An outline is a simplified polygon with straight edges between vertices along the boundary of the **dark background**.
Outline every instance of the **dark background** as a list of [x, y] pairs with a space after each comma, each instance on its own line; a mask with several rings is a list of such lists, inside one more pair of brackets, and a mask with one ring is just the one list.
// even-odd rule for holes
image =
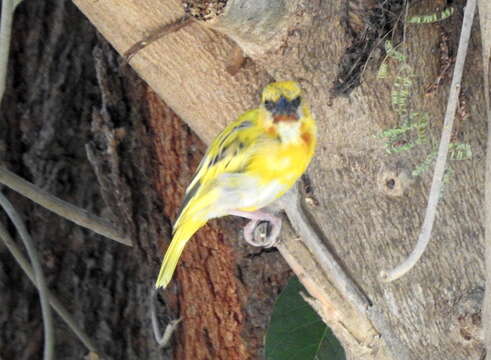
[[[169, 238], [171, 220], [166, 216], [165, 207], [175, 208], [159, 191], [162, 174], [171, 179], [180, 175], [165, 167], [177, 162], [189, 168], [182, 181], [187, 181], [204, 148], [198, 139], [151, 91], [129, 68], [121, 64], [121, 59], [70, 1], [41, 1], [25, 0], [15, 12], [7, 87], [0, 114], [0, 163], [45, 190], [63, 199], [111, 220], [132, 236], [134, 246], [130, 248], [104, 238], [65, 220], [7, 189], [2, 189], [22, 215], [39, 251], [50, 289], [56, 294], [97, 345], [104, 359], [165, 359], [175, 354], [175, 358], [255, 358], [260, 356], [265, 328], [276, 296], [290, 274], [289, 269], [276, 251], [253, 249], [242, 244], [231, 247], [235, 229], [243, 223], [237, 220], [214, 222], [208, 233], [230, 252], [230, 282], [237, 291], [233, 301], [218, 294], [212, 304], [215, 314], [195, 319], [185, 318], [173, 340], [175, 352], [157, 349], [150, 326], [148, 297], [160, 264], [163, 249]], [[41, 359], [43, 346], [43, 328], [37, 292], [4, 246], [0, 242], [0, 359]], [[159, 303], [161, 327], [190, 307], [210, 300], [196, 295], [197, 289], [174, 285], [166, 296], [167, 309], [161, 297]], [[56, 314], [56, 359], [83, 359], [89, 352]], [[169, 154], [154, 154], [153, 144], [158, 136], [152, 115], [157, 107], [164, 116], [165, 139], [169, 140]], [[234, 335], [230, 339], [216, 330], [233, 317], [236, 326], [229, 331]], [[20, 240], [2, 212], [0, 216], [20, 245]], [[183, 153], [176, 138], [183, 139], [187, 153]], [[183, 192], [184, 183], [177, 189], [166, 189], [173, 193]]]

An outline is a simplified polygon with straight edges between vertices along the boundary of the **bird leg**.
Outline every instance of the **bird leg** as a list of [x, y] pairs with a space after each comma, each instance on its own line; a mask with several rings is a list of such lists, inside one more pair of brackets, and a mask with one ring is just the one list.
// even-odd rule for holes
[[[276, 243], [281, 230], [281, 218], [263, 211], [248, 212], [244, 211], [235, 210], [229, 213], [231, 215], [238, 216], [250, 219], [250, 222], [245, 226], [243, 231], [246, 242], [253, 246], [260, 246], [268, 248], [274, 246]], [[268, 222], [271, 227], [269, 234], [265, 232], [256, 237], [255, 232], [256, 227], [264, 221]]]

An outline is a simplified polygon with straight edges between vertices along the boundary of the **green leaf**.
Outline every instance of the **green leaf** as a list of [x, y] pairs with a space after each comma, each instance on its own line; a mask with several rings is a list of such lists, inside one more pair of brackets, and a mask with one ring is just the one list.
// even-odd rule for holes
[[266, 360], [344, 360], [346, 359], [344, 350], [329, 328], [325, 325], [318, 315], [302, 297], [299, 292], [307, 293], [299, 281], [297, 277], [293, 277], [280, 295], [275, 305], [269, 327], [267, 331], [265, 342], [265, 354]]
[[432, 23], [444, 20], [452, 15], [454, 11], [454, 8], [450, 7], [448, 7], [442, 11], [428, 15], [417, 16], [413, 16], [407, 20], [409, 23], [420, 24], [425, 24]]

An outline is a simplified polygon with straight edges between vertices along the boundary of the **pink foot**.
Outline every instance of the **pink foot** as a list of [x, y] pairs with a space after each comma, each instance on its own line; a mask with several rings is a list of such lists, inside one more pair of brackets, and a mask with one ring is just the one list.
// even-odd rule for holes
[[[231, 215], [238, 216], [250, 219], [251, 221], [245, 226], [243, 231], [246, 242], [253, 246], [270, 247], [274, 246], [277, 242], [281, 229], [281, 218], [278, 217], [263, 211], [248, 212], [236, 210], [229, 213]], [[255, 230], [258, 225], [264, 221], [268, 222], [271, 227], [269, 234], [265, 233], [261, 233], [259, 236], [255, 236]]]

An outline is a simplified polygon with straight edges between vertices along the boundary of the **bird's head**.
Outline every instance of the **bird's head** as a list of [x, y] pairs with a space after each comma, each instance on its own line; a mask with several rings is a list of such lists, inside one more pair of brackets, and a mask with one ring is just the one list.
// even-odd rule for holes
[[296, 143], [303, 141], [314, 145], [312, 140], [315, 136], [315, 122], [313, 118], [307, 101], [303, 98], [303, 94], [299, 84], [293, 81], [273, 82], [266, 86], [262, 93], [260, 110], [264, 116], [264, 125], [268, 133], [273, 136], [277, 136], [283, 144]]
[[284, 81], [278, 82], [271, 83], [264, 88], [261, 98], [261, 105], [271, 116], [273, 123], [288, 122], [295, 122], [302, 117], [302, 91], [298, 83], [294, 81]]

